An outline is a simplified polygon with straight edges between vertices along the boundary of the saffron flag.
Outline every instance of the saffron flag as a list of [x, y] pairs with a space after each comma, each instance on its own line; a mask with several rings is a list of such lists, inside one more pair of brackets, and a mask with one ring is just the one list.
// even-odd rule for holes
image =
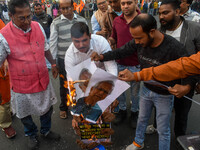
[[75, 2], [73, 2], [74, 10], [75, 11], [77, 7], [77, 3]]
[[80, 4], [78, 5], [76, 9], [77, 13], [80, 13], [83, 9], [85, 5], [83, 1], [81, 0], [80, 0]]

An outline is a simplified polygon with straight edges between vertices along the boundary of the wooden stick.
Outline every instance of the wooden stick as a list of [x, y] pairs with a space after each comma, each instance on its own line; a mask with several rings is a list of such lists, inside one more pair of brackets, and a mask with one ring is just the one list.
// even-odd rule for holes
[[88, 81], [90, 80], [75, 80], [77, 81], [73, 81], [73, 84], [79, 83], [83, 83]]

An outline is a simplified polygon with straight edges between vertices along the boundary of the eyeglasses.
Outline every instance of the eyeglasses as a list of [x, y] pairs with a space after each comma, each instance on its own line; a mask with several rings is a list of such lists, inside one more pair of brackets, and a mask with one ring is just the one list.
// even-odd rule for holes
[[68, 11], [72, 10], [72, 6], [68, 7], [61, 7], [60, 9], [63, 11], [68, 10]]
[[104, 2], [97, 3], [97, 5], [102, 5], [106, 3], [106, 1], [102, 1]]
[[32, 15], [30, 15], [25, 17], [23, 16], [15, 17], [21, 22], [25, 22], [25, 20], [31, 21], [32, 19]]

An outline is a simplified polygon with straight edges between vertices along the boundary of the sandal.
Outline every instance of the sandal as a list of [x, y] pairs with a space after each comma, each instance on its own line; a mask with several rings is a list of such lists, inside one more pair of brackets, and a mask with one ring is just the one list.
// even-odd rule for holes
[[67, 117], [67, 112], [65, 111], [60, 111], [60, 118], [62, 119], [66, 119]]

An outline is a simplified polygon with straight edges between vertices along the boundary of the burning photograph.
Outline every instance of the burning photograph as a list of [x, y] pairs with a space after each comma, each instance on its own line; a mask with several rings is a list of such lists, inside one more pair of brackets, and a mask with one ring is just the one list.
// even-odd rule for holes
[[95, 64], [89, 60], [87, 60], [79, 64], [72, 69], [67, 71], [68, 77], [68, 83], [66, 84], [69, 89], [70, 93], [68, 96], [70, 103], [68, 103], [72, 106], [71, 110], [71, 114], [73, 115], [72, 123], [72, 127], [74, 128], [76, 134], [80, 136], [80, 139], [77, 139], [77, 144], [83, 149], [91, 149], [101, 144], [104, 146], [112, 145], [111, 139], [111, 135], [115, 133], [111, 126], [110, 122], [114, 120], [115, 116], [111, 111], [111, 105], [116, 99], [119, 95], [129, 88], [129, 86], [126, 82], [118, 80], [117, 77], [99, 68], [97, 68]]
[[94, 73], [97, 68], [94, 62], [91, 62], [91, 59], [88, 59], [83, 62], [68, 70], [65, 71], [67, 71], [67, 75], [68, 83], [65, 84], [68, 84], [73, 83], [73, 85], [76, 91], [76, 95], [75, 99], [77, 100], [82, 97], [84, 97], [85, 93], [84, 95], [88, 82], [89, 82], [89, 77], [90, 79], [93, 73]]
[[111, 80], [104, 80], [106, 81], [101, 81], [97, 83], [91, 88], [88, 96], [86, 97], [81, 98], [77, 101], [76, 106], [75, 105], [71, 111], [71, 113], [74, 115], [81, 115], [86, 119], [91, 122], [96, 122], [101, 115], [102, 114], [102, 110], [101, 109], [97, 103], [99, 101], [103, 100], [109, 95], [110, 95], [114, 87], [115, 86], [113, 81]]

